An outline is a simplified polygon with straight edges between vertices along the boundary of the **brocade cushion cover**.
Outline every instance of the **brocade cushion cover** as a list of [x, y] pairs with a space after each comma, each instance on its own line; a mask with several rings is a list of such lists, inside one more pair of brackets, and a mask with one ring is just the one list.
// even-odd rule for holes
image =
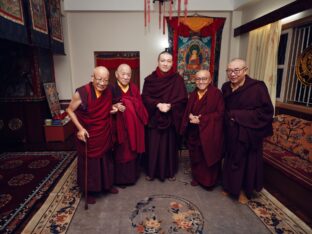
[[282, 114], [276, 116], [273, 122], [273, 135], [266, 138], [267, 141], [293, 153], [299, 156], [299, 157], [312, 163], [312, 122], [295, 117], [287, 115]]

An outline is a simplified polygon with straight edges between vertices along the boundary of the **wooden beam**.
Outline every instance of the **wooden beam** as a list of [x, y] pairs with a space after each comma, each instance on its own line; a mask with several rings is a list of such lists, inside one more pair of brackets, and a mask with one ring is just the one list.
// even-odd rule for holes
[[312, 1], [310, 0], [298, 0], [291, 3], [273, 11], [256, 19], [249, 22], [234, 29], [234, 37], [235, 37], [253, 30], [266, 25], [270, 23], [274, 22], [292, 15], [312, 8]]

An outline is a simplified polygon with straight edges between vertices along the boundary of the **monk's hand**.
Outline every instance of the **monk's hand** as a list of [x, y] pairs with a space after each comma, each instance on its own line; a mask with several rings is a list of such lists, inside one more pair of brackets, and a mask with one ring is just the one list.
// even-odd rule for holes
[[194, 116], [191, 112], [189, 115], [189, 118], [190, 122], [193, 120]]
[[166, 102], [167, 111], [166, 112], [170, 111], [171, 107], [171, 104], [167, 103]]
[[125, 111], [126, 107], [120, 102], [118, 103], [116, 103], [116, 105], [118, 109], [118, 111], [123, 112]]
[[118, 112], [118, 108], [113, 105], [111, 111], [110, 109], [110, 114], [114, 114]]
[[196, 116], [192, 114], [189, 115], [190, 123], [195, 124], [199, 124], [200, 123], [200, 119], [201, 115]]
[[158, 103], [157, 106], [160, 111], [164, 113], [168, 112], [170, 110], [171, 106], [171, 104], [163, 103]]
[[88, 141], [87, 140], [88, 137], [89, 139], [89, 134], [86, 129], [82, 128], [82, 129], [78, 131], [77, 136], [78, 139], [84, 142]]

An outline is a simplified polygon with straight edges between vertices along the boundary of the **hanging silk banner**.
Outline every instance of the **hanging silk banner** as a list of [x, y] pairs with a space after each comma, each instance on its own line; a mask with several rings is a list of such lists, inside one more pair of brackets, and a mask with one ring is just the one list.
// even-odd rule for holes
[[45, 0], [27, 0], [28, 2], [29, 11], [30, 19], [30, 23], [31, 43], [34, 45], [38, 46], [42, 48], [48, 48], [50, 47], [49, 34], [48, 29], [47, 16]]
[[58, 54], [65, 54], [64, 50], [64, 46], [63, 33], [62, 26], [61, 9], [60, 0], [48, 0], [48, 17], [50, 33], [50, 37], [51, 49], [53, 53]]
[[22, 0], [14, 0], [16, 1], [8, 0], [1, 0], [0, 3], [0, 38], [1, 38], [18, 42], [26, 44], [28, 43], [27, 31], [25, 23], [25, 18], [23, 8], [23, 4]]
[[184, 79], [186, 87], [189, 93], [195, 89], [195, 80], [194, 80], [196, 72], [201, 69], [206, 69], [210, 71], [214, 84], [217, 85], [218, 81], [218, 73], [222, 32], [225, 20], [225, 18], [216, 18], [201, 16], [192, 16], [188, 17], [173, 17], [171, 20], [167, 17], [169, 37], [169, 49], [173, 55], [174, 66]]

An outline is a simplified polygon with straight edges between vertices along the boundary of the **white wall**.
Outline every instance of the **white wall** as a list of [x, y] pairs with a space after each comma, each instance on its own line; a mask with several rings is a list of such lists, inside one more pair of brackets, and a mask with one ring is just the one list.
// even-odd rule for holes
[[[59, 98], [62, 100], [71, 98], [71, 96], [73, 88], [72, 80], [71, 67], [71, 59], [70, 52], [69, 54], [71, 44], [69, 39], [68, 36], [69, 36], [68, 31], [68, 24], [67, 17], [62, 17], [63, 28], [64, 42], [64, 47], [66, 56], [62, 55], [54, 55], [54, 63], [55, 73], [56, 87], [59, 94]], [[62, 15], [65, 15], [64, 11]]]
[[[252, 5], [247, 5], [247, 7], [240, 9], [242, 14], [241, 23], [242, 25], [260, 17], [271, 12], [288, 4], [294, 1], [295, 0], [263, 0], [257, 2]], [[242, 35], [237, 37], [238, 39], [239, 37], [241, 47], [240, 48], [239, 57], [246, 59], [248, 44], [248, 33]]]
[[[145, 29], [143, 19], [143, 12], [67, 12], [65, 15], [66, 19], [64, 23], [67, 29], [64, 31], [68, 40], [66, 48], [67, 57], [55, 57], [56, 82], [59, 94], [61, 100], [70, 99], [75, 89], [76, 88], [88, 82], [94, 65], [94, 51], [140, 51], [140, 65], [141, 89], [142, 87], [144, 78], [152, 72], [156, 67], [158, 54], [167, 47], [162, 44], [167, 40], [167, 34], [163, 35], [161, 30], [158, 27], [158, 14], [153, 12], [151, 16], [151, 24], [149, 28]], [[220, 86], [225, 82], [225, 74], [224, 70], [229, 59], [232, 33], [231, 16], [231, 12], [200, 12], [200, 15], [216, 17], [227, 17], [223, 31], [220, 60], [219, 83]]]

